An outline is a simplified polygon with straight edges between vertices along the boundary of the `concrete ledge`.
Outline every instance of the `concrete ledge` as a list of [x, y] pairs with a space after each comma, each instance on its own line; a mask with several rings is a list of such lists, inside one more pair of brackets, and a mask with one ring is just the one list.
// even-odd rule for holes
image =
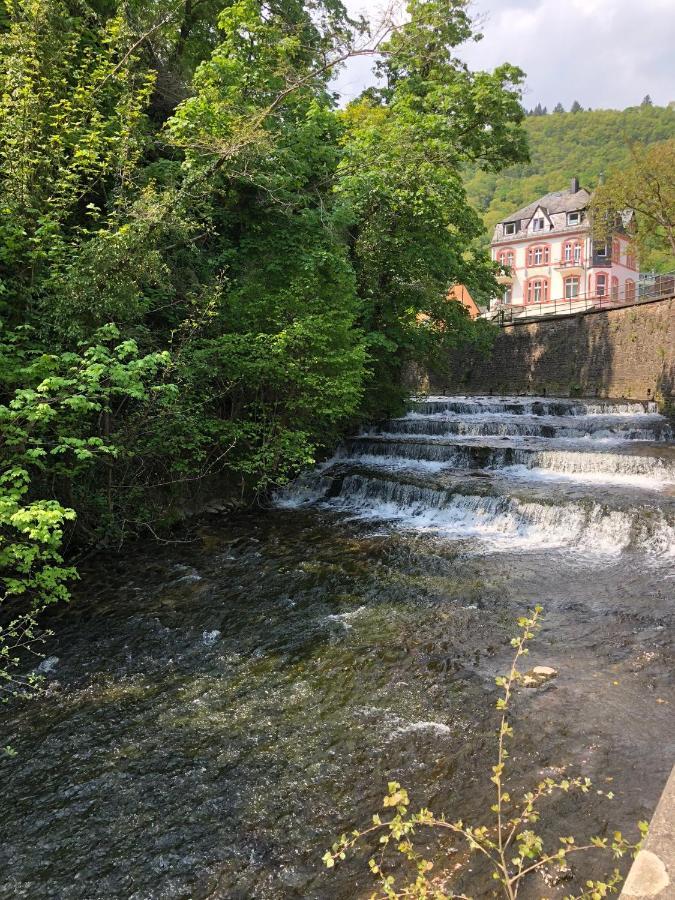
[[652, 819], [648, 835], [644, 846], [635, 859], [622, 890], [621, 897], [625, 900], [651, 900], [656, 897], [660, 900], [673, 900], [675, 896], [675, 767], [674, 767]]

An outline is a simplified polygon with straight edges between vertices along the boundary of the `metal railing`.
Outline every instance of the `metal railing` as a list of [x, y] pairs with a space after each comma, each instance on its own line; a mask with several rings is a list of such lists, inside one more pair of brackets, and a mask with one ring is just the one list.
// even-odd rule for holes
[[576, 314], [642, 304], [675, 296], [675, 272], [657, 276], [648, 283], [637, 283], [627, 289], [611, 291], [603, 295], [591, 294], [580, 294], [576, 297], [558, 299], [520, 305], [514, 305], [500, 301], [490, 312], [490, 317], [495, 324], [502, 325], [529, 321], [541, 318]]

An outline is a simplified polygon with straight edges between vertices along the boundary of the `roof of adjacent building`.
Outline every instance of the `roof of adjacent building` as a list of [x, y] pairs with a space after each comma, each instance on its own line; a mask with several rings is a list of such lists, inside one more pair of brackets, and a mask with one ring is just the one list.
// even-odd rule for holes
[[461, 284], [455, 284], [450, 289], [447, 295], [447, 299], [456, 301], [462, 304], [469, 312], [470, 318], [476, 318], [480, 313], [480, 309], [466, 287]]
[[580, 188], [574, 193], [570, 189], [548, 193], [532, 203], [500, 220], [499, 224], [520, 220], [530, 219], [540, 206], [548, 215], [564, 212], [572, 212], [586, 208], [591, 196], [591, 192], [584, 188]]

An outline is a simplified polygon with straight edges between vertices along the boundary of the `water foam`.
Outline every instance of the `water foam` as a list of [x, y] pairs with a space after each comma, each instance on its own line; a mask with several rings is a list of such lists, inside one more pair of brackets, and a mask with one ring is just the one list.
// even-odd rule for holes
[[405, 526], [420, 531], [430, 531], [455, 537], [478, 537], [499, 550], [503, 546], [540, 549], [574, 547], [594, 553], [615, 554], [631, 547], [639, 547], [651, 553], [672, 552], [675, 542], [675, 529], [659, 511], [647, 522], [641, 509], [611, 510], [596, 502], [549, 503], [519, 500], [515, 498], [456, 494], [394, 481], [351, 474], [343, 479], [340, 491], [327, 504], [350, 512], [357, 518], [396, 521]]
[[650, 414], [630, 417], [585, 416], [578, 419], [556, 416], [541, 416], [506, 414], [478, 414], [462, 416], [453, 413], [425, 416], [410, 412], [406, 417], [392, 420], [363, 432], [364, 436], [377, 436], [394, 440], [403, 435], [432, 438], [450, 436], [457, 440], [476, 437], [534, 437], [607, 444], [634, 441], [649, 441], [660, 442], [672, 440], [673, 434], [672, 429], [663, 417]]
[[353, 440], [335, 459], [344, 462], [359, 463], [384, 467], [394, 470], [412, 468], [433, 472], [448, 469], [460, 470], [481, 468], [520, 478], [570, 480], [592, 483], [627, 484], [654, 490], [661, 490], [675, 483], [675, 463], [655, 455], [573, 450], [544, 450], [525, 447], [514, 443], [503, 447], [494, 447], [458, 442], [375, 439], [366, 437]]
[[444, 411], [463, 414], [490, 413], [498, 414], [503, 413], [575, 416], [620, 416], [658, 413], [657, 403], [651, 401], [641, 402], [637, 401], [583, 400], [561, 398], [504, 396], [500, 397], [480, 396], [427, 396], [412, 398], [411, 408], [418, 413], [428, 415]]
[[[418, 531], [432, 531], [454, 538], [478, 539], [484, 548], [573, 548], [577, 553], [610, 554], [638, 550], [650, 556], [672, 555], [675, 542], [674, 522], [666, 507], [632, 505], [614, 491], [605, 497], [597, 485], [628, 486], [646, 491], [663, 491], [675, 483], [675, 458], [664, 445], [673, 433], [665, 419], [657, 414], [655, 404], [532, 397], [429, 397], [413, 400], [413, 409], [404, 417], [373, 427], [345, 443], [332, 460], [300, 478], [278, 497], [279, 506], [299, 506], [318, 503], [370, 521], [393, 522]], [[482, 472], [497, 476], [484, 484], [487, 491], [503, 490], [508, 478], [533, 494], [522, 482], [563, 482], [576, 485], [574, 493], [538, 487], [534, 499], [498, 494], [476, 493], [474, 476]], [[454, 490], [445, 489], [430, 477], [452, 469]], [[372, 474], [350, 471], [355, 464], [376, 471]], [[419, 476], [407, 480], [408, 472]]]

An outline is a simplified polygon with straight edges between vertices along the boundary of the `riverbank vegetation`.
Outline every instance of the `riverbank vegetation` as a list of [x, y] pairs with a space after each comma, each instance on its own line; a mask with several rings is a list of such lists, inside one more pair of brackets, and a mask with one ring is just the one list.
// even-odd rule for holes
[[[116, 0], [12, 0], [0, 24], [0, 425], [2, 433], [1, 565], [5, 660], [32, 640], [37, 611], [67, 596], [74, 547], [119, 545], [130, 536], [155, 536], [191, 506], [206, 483], [247, 502], [281, 483], [331, 445], [355, 419], [383, 414], [401, 404], [399, 373], [404, 364], [467, 342], [488, 345], [490, 327], [474, 323], [444, 295], [453, 281], [483, 293], [494, 287], [492, 263], [475, 247], [483, 225], [466, 200], [461, 171], [468, 163], [493, 171], [527, 157], [520, 101], [521, 71], [507, 64], [490, 73], [473, 73], [454, 57], [454, 47], [473, 37], [465, 0], [410, 0], [405, 23], [353, 21], [338, 0], [127, 2]], [[328, 84], [337, 66], [353, 54], [377, 56], [382, 84], [340, 111]]]
[[636, 248], [641, 259], [648, 259], [650, 254], [660, 253], [663, 259], [675, 264], [675, 165], [675, 138], [648, 146], [637, 144], [631, 147], [630, 163], [610, 171], [609, 176], [594, 193], [591, 206], [595, 236], [601, 240], [609, 240], [609, 223], [616, 220], [623, 210], [630, 209], [634, 211], [637, 226], [635, 234]]

